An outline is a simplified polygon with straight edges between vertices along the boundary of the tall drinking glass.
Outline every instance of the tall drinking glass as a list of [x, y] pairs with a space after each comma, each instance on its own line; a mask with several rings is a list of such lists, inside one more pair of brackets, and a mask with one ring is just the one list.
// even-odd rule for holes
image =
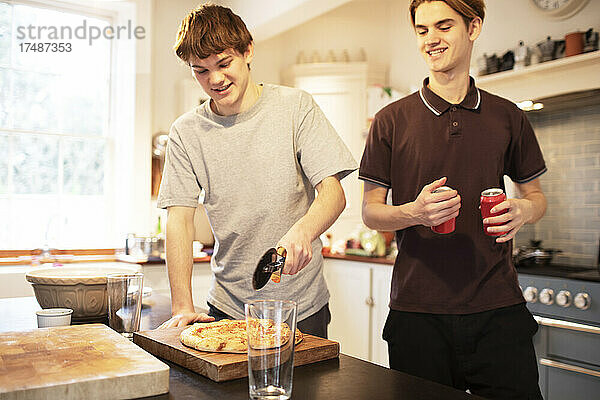
[[141, 315], [143, 284], [143, 273], [133, 273], [131, 274], [108, 274], [107, 279], [108, 305], [109, 317], [109, 326], [116, 331], [131, 340], [134, 332], [139, 330]]
[[249, 393], [251, 399], [274, 400], [286, 400], [291, 397], [292, 389], [297, 309], [296, 303], [292, 301], [265, 300], [251, 302], [245, 305], [245, 312], [247, 325]]

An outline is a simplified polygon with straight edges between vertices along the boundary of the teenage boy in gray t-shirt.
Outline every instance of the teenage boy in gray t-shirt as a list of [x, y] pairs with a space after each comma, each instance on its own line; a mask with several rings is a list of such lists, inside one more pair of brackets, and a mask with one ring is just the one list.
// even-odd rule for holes
[[[160, 327], [178, 326], [228, 317], [238, 319], [244, 318], [243, 304], [259, 298], [297, 301], [298, 306], [298, 326], [303, 332], [326, 337], [330, 316], [328, 306], [329, 294], [323, 277], [320, 235], [338, 218], [345, 205], [344, 193], [339, 181], [358, 167], [355, 160], [310, 95], [300, 90], [280, 86], [255, 84], [249, 71], [254, 49], [251, 36], [242, 20], [228, 8], [214, 5], [203, 5], [191, 12], [182, 22], [175, 47], [177, 56], [190, 66], [196, 79], [211, 99], [177, 119], [171, 127], [158, 203], [159, 207], [168, 209], [167, 232], [167, 261], [172, 300], [172, 317]], [[195, 313], [191, 290], [193, 219], [201, 189], [205, 192], [204, 204], [216, 240], [211, 265], [214, 276], [208, 296], [209, 315]], [[283, 246], [288, 252], [280, 284], [269, 283], [259, 293], [252, 288], [252, 276], [257, 263], [267, 248]]]

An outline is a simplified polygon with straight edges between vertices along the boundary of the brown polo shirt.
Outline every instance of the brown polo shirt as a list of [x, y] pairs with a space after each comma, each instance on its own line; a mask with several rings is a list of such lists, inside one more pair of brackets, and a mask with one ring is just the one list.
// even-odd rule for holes
[[487, 188], [504, 187], [503, 178], [505, 174], [519, 184], [535, 179], [546, 171], [544, 160], [532, 128], [523, 112], [512, 102], [478, 89], [471, 78], [469, 90], [461, 104], [450, 104], [429, 89], [427, 78], [419, 91], [389, 105], [377, 113], [371, 127], [362, 159], [359, 174], [359, 179], [391, 189], [393, 205], [399, 205], [414, 201], [424, 186], [444, 176], [448, 177], [447, 185], [457, 190], [461, 196], [462, 204], [454, 232], [446, 235], [434, 233], [428, 226], [413, 226], [396, 232], [399, 252], [395, 262], [392, 281], [390, 308], [395, 310], [444, 314], [468, 314], [513, 305], [524, 301], [518, 285], [517, 275], [512, 263], [512, 243], [496, 243], [495, 238], [484, 234], [479, 205], [481, 192]]

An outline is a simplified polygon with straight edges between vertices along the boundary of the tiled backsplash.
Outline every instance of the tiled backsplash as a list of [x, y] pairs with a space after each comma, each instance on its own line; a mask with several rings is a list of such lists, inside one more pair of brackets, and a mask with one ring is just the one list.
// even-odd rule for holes
[[597, 265], [600, 232], [600, 105], [590, 105], [584, 107], [549, 113], [529, 113], [528, 117], [533, 126], [544, 155], [548, 170], [541, 178], [542, 187], [548, 201], [548, 208], [545, 217], [536, 224], [524, 226], [517, 236], [516, 246], [528, 244], [530, 238], [543, 240], [542, 247], [559, 249], [564, 252], [557, 255], [553, 262], [577, 265]]

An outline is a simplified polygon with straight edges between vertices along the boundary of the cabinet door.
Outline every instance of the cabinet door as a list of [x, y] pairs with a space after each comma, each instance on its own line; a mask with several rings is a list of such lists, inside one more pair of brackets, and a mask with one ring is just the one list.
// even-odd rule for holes
[[[547, 369], [548, 379], [547, 395], [545, 398], [548, 400], [562, 400], [566, 399], [573, 400], [584, 400], [597, 399], [600, 392], [600, 381], [598, 377], [584, 372], [576, 372], [560, 367], [551, 367], [543, 365], [539, 369]], [[575, 364], [570, 360], [563, 363], [567, 365]], [[595, 370], [591, 370], [595, 374], [599, 372]]]
[[208, 309], [207, 300], [208, 291], [210, 288], [212, 280], [212, 272], [210, 268], [210, 263], [206, 262], [201, 263], [195, 263], [194, 266], [192, 278], [192, 289], [194, 306], [203, 309]]
[[382, 366], [389, 367], [389, 360], [387, 348], [387, 343], [382, 338], [382, 334], [389, 309], [390, 292], [393, 267], [392, 265], [378, 265], [372, 266], [372, 291], [373, 303], [372, 314], [373, 316], [372, 325], [371, 361]]
[[371, 279], [371, 269], [369, 264], [342, 260], [326, 259], [324, 263], [324, 275], [331, 295], [329, 305], [332, 318], [329, 327], [329, 338], [340, 343], [342, 353], [369, 361], [370, 339], [370, 315], [371, 307], [369, 306]]
[[[364, 80], [356, 76], [334, 76], [324, 77], [320, 76], [300, 77], [296, 78], [296, 86], [310, 93], [342, 139], [348, 147], [356, 160], [360, 160], [365, 142], [362, 132], [364, 128], [366, 119], [366, 103], [365, 98], [366, 74]], [[358, 179], [358, 172], [354, 172], [341, 182], [346, 195], [347, 203], [342, 217], [352, 219], [360, 223], [361, 191], [361, 186]]]
[[310, 93], [355, 157], [358, 158], [362, 155], [365, 139], [362, 134], [366, 124], [366, 76], [354, 75], [347, 76], [319, 76], [297, 77], [296, 86]]

